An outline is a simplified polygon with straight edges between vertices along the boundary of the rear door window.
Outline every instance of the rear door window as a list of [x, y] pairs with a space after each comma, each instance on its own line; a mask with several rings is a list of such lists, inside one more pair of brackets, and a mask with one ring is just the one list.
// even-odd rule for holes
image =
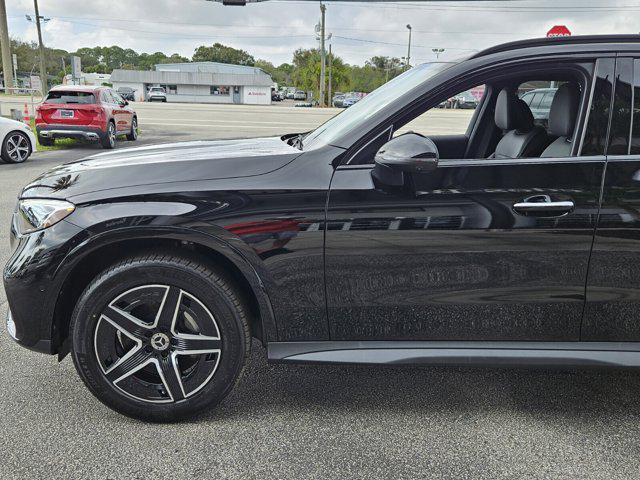
[[609, 121], [611, 110], [615, 62], [614, 58], [600, 58], [596, 63], [595, 84], [593, 88], [593, 95], [591, 101], [587, 125], [585, 131], [582, 149], [580, 156], [602, 155], [606, 154], [607, 141], [609, 128]]
[[607, 155], [628, 155], [630, 152], [630, 138], [632, 123], [633, 90], [632, 86], [634, 82], [634, 61], [630, 58], [617, 58], [616, 63], [615, 84], [613, 108], [613, 112], [611, 121], [609, 141]]
[[58, 104], [91, 104], [95, 103], [95, 98], [92, 92], [76, 91], [50, 91], [45, 99], [45, 103]]

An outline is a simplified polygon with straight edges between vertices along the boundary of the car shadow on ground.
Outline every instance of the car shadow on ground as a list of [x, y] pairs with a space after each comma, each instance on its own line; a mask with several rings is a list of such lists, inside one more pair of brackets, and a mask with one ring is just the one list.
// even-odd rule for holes
[[307, 412], [325, 412], [333, 410], [350, 410], [375, 411], [382, 415], [401, 411], [425, 414], [445, 412], [463, 415], [492, 410], [540, 416], [557, 415], [586, 422], [596, 421], [600, 414], [640, 417], [640, 371], [608, 368], [552, 369], [530, 368], [511, 368], [352, 366], [267, 364], [264, 349], [254, 344], [250, 366], [238, 385], [220, 407], [201, 416], [200, 421], [280, 410]]

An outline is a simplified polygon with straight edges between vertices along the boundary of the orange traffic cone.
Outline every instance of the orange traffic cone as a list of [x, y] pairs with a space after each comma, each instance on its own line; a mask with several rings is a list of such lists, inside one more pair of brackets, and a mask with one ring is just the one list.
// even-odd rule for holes
[[28, 125], [29, 125], [31, 120], [27, 103], [25, 103], [24, 106], [23, 117], [23, 121]]

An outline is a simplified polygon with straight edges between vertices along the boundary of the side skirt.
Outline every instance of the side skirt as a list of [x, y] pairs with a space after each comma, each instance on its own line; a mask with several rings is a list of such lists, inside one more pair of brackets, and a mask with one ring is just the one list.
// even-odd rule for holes
[[498, 366], [595, 366], [640, 367], [640, 342], [515, 342], [381, 341], [328, 341], [324, 342], [272, 342], [268, 344], [268, 360], [275, 362], [310, 363], [375, 364], [475, 365]]

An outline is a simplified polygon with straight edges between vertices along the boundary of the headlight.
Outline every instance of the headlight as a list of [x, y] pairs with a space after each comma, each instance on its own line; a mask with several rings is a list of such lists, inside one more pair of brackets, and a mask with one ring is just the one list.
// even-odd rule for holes
[[16, 224], [19, 234], [27, 234], [38, 230], [45, 229], [57, 223], [72, 213], [75, 209], [74, 205], [66, 201], [46, 199], [25, 199], [19, 201], [16, 214], [17, 218]]

